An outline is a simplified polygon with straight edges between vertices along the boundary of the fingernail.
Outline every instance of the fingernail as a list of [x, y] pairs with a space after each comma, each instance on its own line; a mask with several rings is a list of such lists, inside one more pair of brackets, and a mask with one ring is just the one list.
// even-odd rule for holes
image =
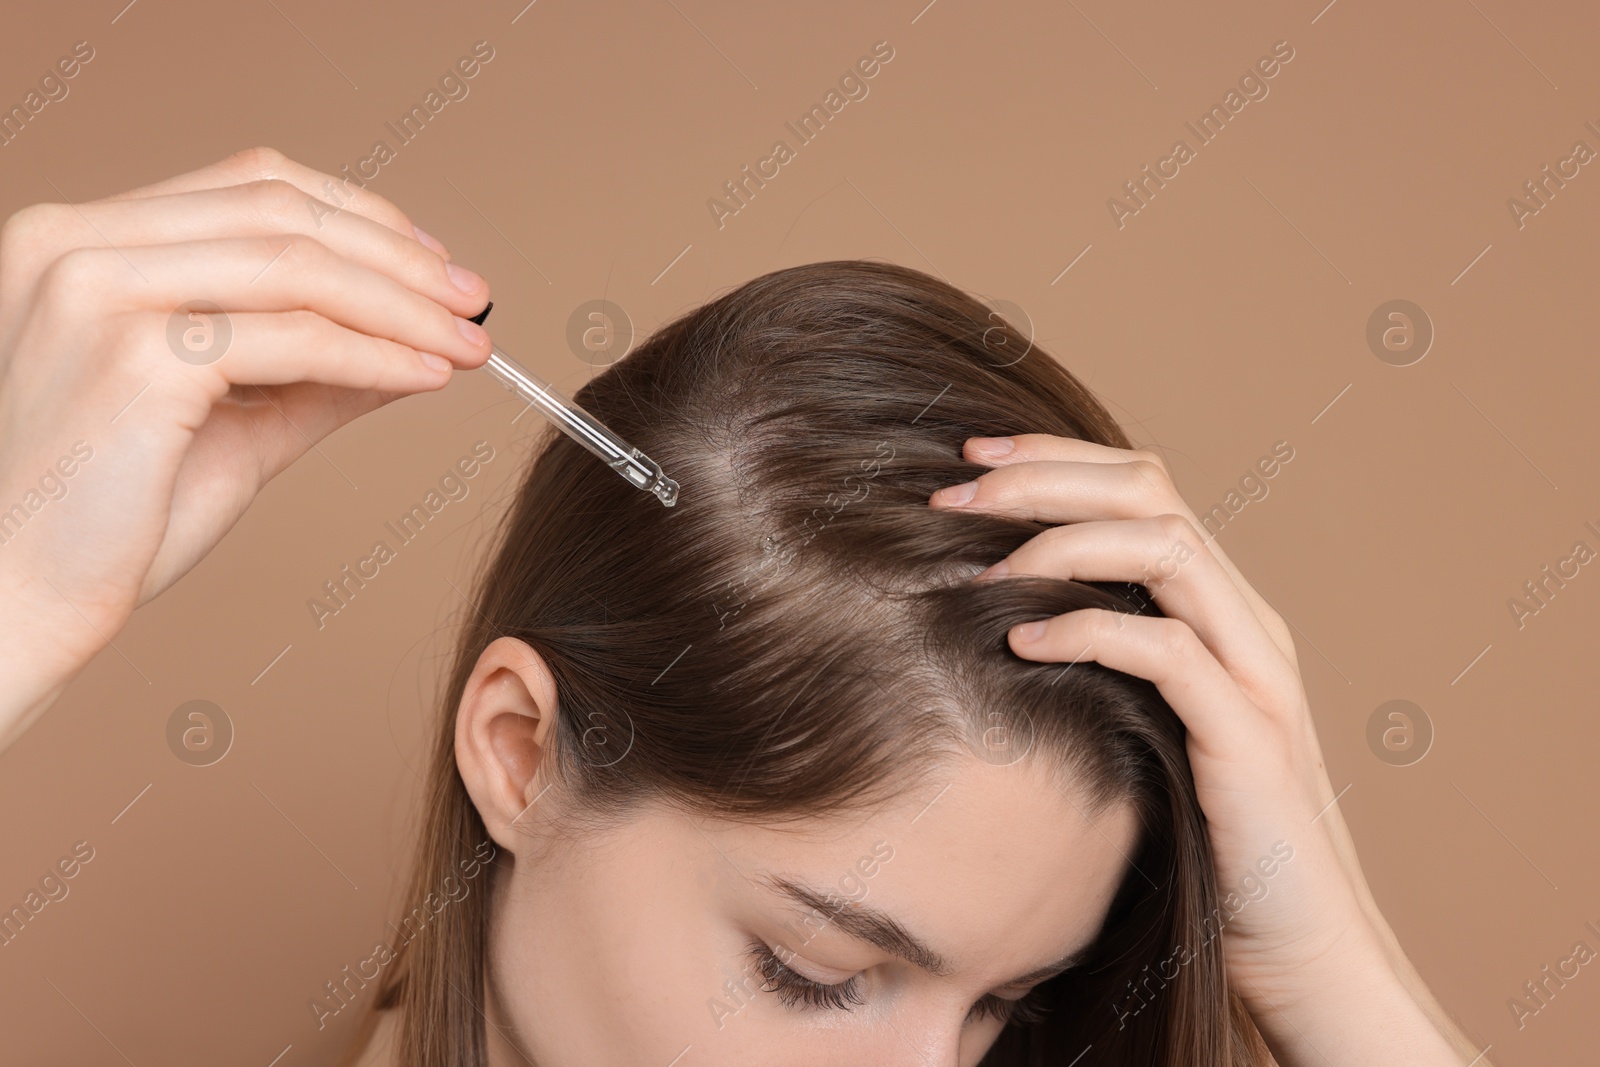
[[489, 336], [484, 328], [468, 319], [457, 316], [456, 321], [461, 334], [470, 342], [477, 346], [481, 347], [487, 344], [489, 340]]
[[1001, 560], [975, 576], [978, 580], [984, 580], [996, 578], [1003, 576], [1008, 573], [1010, 569], [1007, 561]]
[[1037, 640], [1043, 635], [1046, 625], [1045, 620], [1038, 620], [1017, 626], [1013, 632], [1021, 642], [1031, 642]]
[[419, 358], [426, 366], [436, 371], [449, 370], [454, 366], [449, 360], [442, 356], [433, 353], [419, 352]]
[[449, 253], [443, 244], [419, 227], [413, 226], [418, 241], [442, 257], [449, 258]]
[[968, 503], [975, 495], [977, 488], [977, 481], [971, 481], [957, 485], [944, 488], [938, 491], [939, 503], [951, 506], [959, 506]]
[[1015, 440], [1010, 437], [974, 437], [968, 441], [979, 454], [992, 457], [997, 457], [1005, 455], [1013, 451], [1015, 447]]
[[453, 283], [465, 293], [474, 293], [485, 287], [484, 279], [474, 272], [453, 263], [446, 263], [446, 269]]

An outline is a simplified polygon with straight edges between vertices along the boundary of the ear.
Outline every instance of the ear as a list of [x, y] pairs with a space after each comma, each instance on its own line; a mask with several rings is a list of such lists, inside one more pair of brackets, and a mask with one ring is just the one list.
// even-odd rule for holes
[[461, 778], [492, 839], [515, 856], [529, 847], [529, 837], [515, 824], [522, 820], [545, 785], [538, 770], [556, 720], [557, 696], [555, 679], [541, 655], [525, 642], [507, 636], [492, 641], [480, 656], [464, 688], [456, 719], [455, 754]]

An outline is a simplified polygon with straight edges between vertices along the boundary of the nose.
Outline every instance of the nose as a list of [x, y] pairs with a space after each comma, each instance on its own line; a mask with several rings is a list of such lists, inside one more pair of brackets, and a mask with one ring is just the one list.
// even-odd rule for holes
[[889, 1067], [964, 1067], [962, 1059], [960, 1019], [953, 1023], [943, 1018], [935, 1020], [924, 1017], [911, 1019], [888, 1019], [890, 1032], [879, 1057], [873, 1062]]

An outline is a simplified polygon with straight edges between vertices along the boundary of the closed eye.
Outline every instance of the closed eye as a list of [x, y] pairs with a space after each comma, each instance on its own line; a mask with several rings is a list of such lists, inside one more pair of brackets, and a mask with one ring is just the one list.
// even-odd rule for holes
[[[857, 975], [841, 983], [821, 983], [804, 976], [785, 965], [769, 945], [759, 940], [751, 940], [749, 953], [763, 979], [761, 990], [777, 995], [782, 1004], [792, 1010], [853, 1010], [853, 1006], [864, 1003], [860, 988], [861, 976]], [[1043, 1020], [1049, 1012], [1038, 988], [1018, 999], [1011, 1000], [989, 993], [974, 1003], [967, 1016], [968, 1023], [987, 1018], [998, 1018], [1009, 1024], [1028, 1026]]]

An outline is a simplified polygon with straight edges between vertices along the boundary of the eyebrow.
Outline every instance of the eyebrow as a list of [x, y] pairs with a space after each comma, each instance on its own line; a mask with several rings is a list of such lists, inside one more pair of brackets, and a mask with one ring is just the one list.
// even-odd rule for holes
[[[873, 945], [936, 976], [947, 976], [955, 971], [946, 959], [909, 931], [897, 920], [881, 910], [847, 901], [844, 907], [829, 904], [830, 895], [784, 875], [758, 875], [757, 880], [769, 889], [808, 909], [818, 912], [831, 924], [850, 936]], [[1082, 961], [1088, 950], [1080, 949], [1051, 963], [1005, 982], [1001, 986], [1023, 985], [1045, 980], [1069, 969]]]

